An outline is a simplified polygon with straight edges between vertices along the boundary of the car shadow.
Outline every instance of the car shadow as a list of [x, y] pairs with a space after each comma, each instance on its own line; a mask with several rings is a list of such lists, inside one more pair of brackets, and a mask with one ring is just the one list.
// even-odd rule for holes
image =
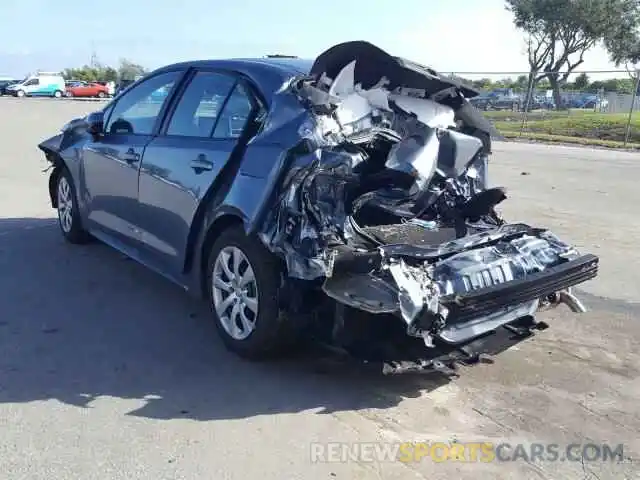
[[0, 287], [3, 293], [0, 309], [0, 403], [54, 399], [67, 404], [90, 408], [91, 401], [102, 396], [142, 400], [143, 406], [127, 413], [136, 416], [160, 419], [187, 418], [197, 420], [238, 419], [274, 413], [291, 413], [313, 410], [320, 414], [362, 409], [383, 409], [395, 406], [404, 398], [419, 396], [448, 382], [447, 377], [437, 374], [414, 376], [385, 376], [352, 364], [330, 361], [310, 353], [275, 362], [257, 363], [242, 360], [225, 350], [218, 338], [206, 306], [192, 299], [179, 288], [108, 247], [96, 242], [85, 246], [74, 246], [63, 241], [55, 219], [19, 218], [0, 220]]

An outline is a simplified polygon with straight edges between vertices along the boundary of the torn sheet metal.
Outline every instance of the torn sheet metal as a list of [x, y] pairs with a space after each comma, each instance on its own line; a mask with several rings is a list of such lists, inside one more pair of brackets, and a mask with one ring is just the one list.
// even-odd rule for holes
[[350, 185], [359, 181], [352, 171], [353, 165], [362, 161], [357, 153], [350, 153], [339, 150], [317, 149], [311, 154], [297, 158], [291, 169], [292, 172], [278, 200], [277, 207], [271, 210], [266, 222], [269, 226], [261, 234], [263, 241], [274, 251], [282, 255], [286, 262], [289, 276], [304, 280], [311, 280], [327, 276], [332, 257], [331, 246], [345, 244], [344, 227], [347, 217], [346, 207], [347, 191]]
[[[422, 337], [427, 347], [433, 347], [433, 336], [446, 321], [448, 310], [439, 303], [439, 286], [433, 280], [431, 268], [411, 268], [402, 260], [391, 262], [387, 267], [398, 288], [398, 296], [400, 312], [407, 325], [407, 332], [412, 336]], [[427, 316], [437, 321], [427, 329], [416, 327], [416, 320], [420, 315]]]
[[[538, 299], [527, 297], [492, 311], [479, 313], [473, 321], [458, 325], [456, 318], [456, 301], [473, 302], [475, 292], [488, 292], [512, 282], [525, 282], [578, 257], [576, 250], [546, 231], [519, 224], [505, 224], [493, 208], [507, 197], [501, 188], [487, 189], [487, 160], [494, 127], [466, 101], [474, 92], [427, 68], [390, 55], [366, 42], [352, 42], [332, 48], [317, 58], [310, 76], [292, 83], [289, 90], [304, 108], [297, 118], [297, 137], [308, 142], [308, 149], [293, 156], [260, 235], [266, 245], [285, 260], [289, 276], [301, 280], [323, 279], [323, 291], [341, 303], [372, 313], [395, 313], [404, 320], [409, 335], [422, 338], [430, 346], [435, 335], [455, 342], [531, 313], [539, 307]], [[424, 229], [422, 241], [384, 242], [384, 237], [407, 224]], [[541, 279], [536, 291], [545, 292], [549, 285], [570, 285], [556, 273]], [[360, 260], [371, 251], [380, 255], [368, 265]], [[482, 298], [482, 308], [491, 303], [491, 298]], [[334, 268], [339, 257], [342, 267], [338, 271]]]

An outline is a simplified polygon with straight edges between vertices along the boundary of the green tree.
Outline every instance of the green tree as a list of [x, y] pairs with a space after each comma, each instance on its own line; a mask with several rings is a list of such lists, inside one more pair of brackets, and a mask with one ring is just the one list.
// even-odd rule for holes
[[488, 78], [480, 78], [482, 79], [475, 80], [471, 82], [474, 88], [482, 90], [490, 90], [494, 87], [492, 80]]
[[614, 79], [598, 80], [590, 83], [586, 90], [590, 92], [596, 93], [602, 90], [606, 92], [613, 92], [623, 94], [629, 94], [633, 92], [634, 81], [630, 78], [612, 78]]
[[506, 77], [508, 78], [503, 78], [495, 82], [495, 87], [498, 88], [512, 88], [513, 83], [514, 83], [512, 78]]
[[519, 75], [514, 83], [514, 88], [525, 91], [528, 87], [528, 79], [527, 75]]
[[102, 76], [104, 81], [111, 81], [116, 82], [118, 79], [118, 73], [116, 69], [112, 67], [109, 66], [104, 68], [102, 72]]
[[629, 37], [633, 37], [634, 29], [628, 30], [630, 21], [624, 20], [628, 13], [637, 10], [639, 0], [506, 0], [506, 8], [513, 13], [515, 26], [527, 34], [530, 72], [529, 78], [536, 82], [546, 77], [553, 92], [556, 105], [561, 105], [560, 86], [565, 84], [572, 71], [584, 62], [584, 54], [601, 41], [612, 43], [612, 38], [616, 37], [619, 44], [627, 43]]
[[146, 74], [146, 69], [142, 66], [124, 58], [120, 60], [120, 64], [118, 70], [118, 74], [120, 79], [129, 80], [135, 80], [136, 77]]
[[625, 64], [640, 64], [640, 0], [636, 0], [617, 25], [617, 28], [611, 31], [605, 39], [604, 44], [609, 53], [611, 60], [618, 66]]
[[[611, 59], [617, 67], [624, 64], [630, 75], [632, 84], [637, 86], [640, 75], [640, 0], [637, 0], [634, 9], [628, 12], [622, 21], [618, 29], [612, 32], [605, 40], [605, 46], [609, 53]], [[640, 87], [637, 92], [633, 92], [634, 87], [630, 86], [630, 92], [640, 96]]]
[[585, 73], [581, 73], [581, 74], [577, 76], [574, 82], [574, 86], [576, 90], [586, 90], [588, 87], [590, 83], [588, 75]]
[[116, 81], [118, 72], [114, 68], [109, 66], [95, 65], [93, 66], [85, 65], [79, 68], [68, 68], [63, 71], [63, 77], [67, 80], [78, 80], [90, 82], [101, 81], [107, 82], [108, 81]]

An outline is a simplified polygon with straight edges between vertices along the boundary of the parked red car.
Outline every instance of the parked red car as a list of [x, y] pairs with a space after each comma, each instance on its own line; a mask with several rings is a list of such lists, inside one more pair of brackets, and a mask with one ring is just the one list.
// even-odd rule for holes
[[109, 93], [109, 89], [104, 85], [97, 83], [78, 82], [71, 85], [67, 85], [66, 90], [66, 95], [70, 97], [97, 97], [102, 98], [107, 97]]

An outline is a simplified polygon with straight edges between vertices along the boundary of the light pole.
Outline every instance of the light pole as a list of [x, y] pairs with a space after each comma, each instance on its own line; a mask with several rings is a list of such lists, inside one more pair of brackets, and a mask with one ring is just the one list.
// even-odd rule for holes
[[635, 102], [639, 92], [640, 86], [640, 68], [636, 68], [635, 75], [635, 80], [634, 87], [631, 104], [626, 129], [624, 144], [625, 148], [629, 140], [631, 128], [631, 123], [635, 105]]

